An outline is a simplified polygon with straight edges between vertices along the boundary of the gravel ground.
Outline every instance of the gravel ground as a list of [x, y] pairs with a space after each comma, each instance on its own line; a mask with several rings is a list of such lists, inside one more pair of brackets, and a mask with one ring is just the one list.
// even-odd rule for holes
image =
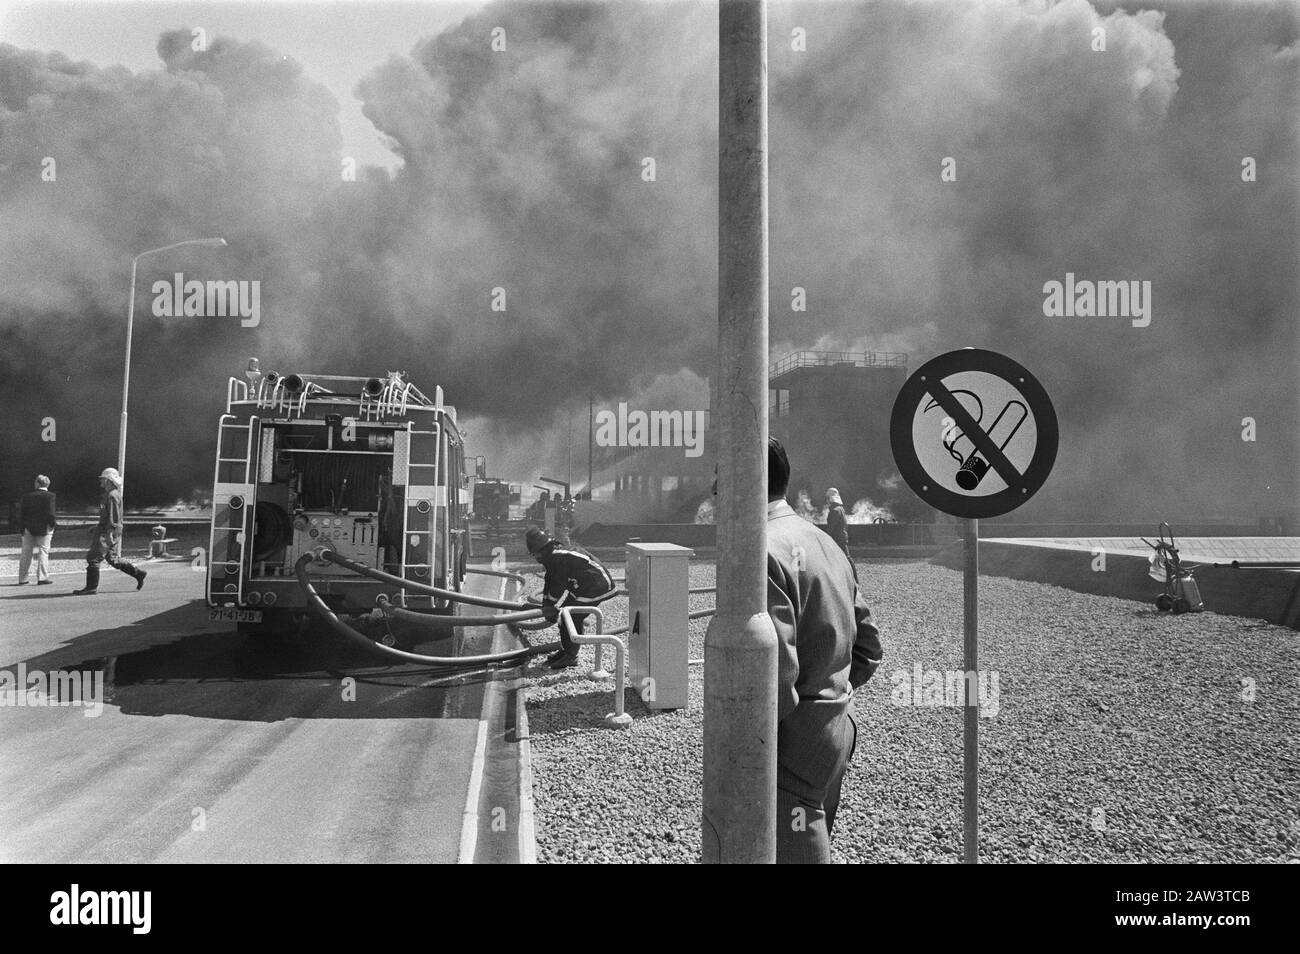
[[[1300, 724], [1300, 632], [1262, 622], [1210, 613], [1172, 617], [1144, 604], [1010, 579], [981, 577], [981, 665], [999, 677], [981, 726], [981, 860], [988, 862], [1300, 862], [1296, 726]], [[624, 698], [635, 723], [627, 732], [605, 728], [602, 719], [613, 707], [610, 685], [585, 678], [591, 650], [584, 650], [583, 668], [555, 673], [532, 667], [528, 691], [539, 860], [547, 862], [695, 862], [700, 850], [702, 666], [691, 666], [690, 706], [675, 712], [651, 713], [629, 687]], [[845, 781], [832, 851], [840, 862], [956, 862], [961, 860], [962, 712], [960, 706], [900, 704], [902, 681], [918, 663], [923, 671], [961, 668], [961, 574], [922, 562], [858, 563], [880, 625], [886, 655], [881, 670], [855, 700], [861, 735]], [[702, 657], [706, 619], [692, 623], [691, 658]], [[692, 586], [712, 584], [713, 565], [699, 562], [691, 567]], [[607, 603], [609, 629], [625, 623], [626, 599]], [[691, 609], [713, 605], [708, 595], [691, 597]]]

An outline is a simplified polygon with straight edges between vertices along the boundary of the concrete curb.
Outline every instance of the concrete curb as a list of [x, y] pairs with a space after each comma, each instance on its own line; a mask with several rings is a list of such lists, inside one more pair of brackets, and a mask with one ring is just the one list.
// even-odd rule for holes
[[520, 864], [536, 864], [536, 836], [529, 726], [526, 708], [526, 688], [521, 681], [517, 691], [517, 713], [516, 730], [518, 743], [519, 807], [518, 812], [519, 858]]
[[[1106, 551], [1105, 571], [1092, 571], [1095, 557], [1091, 548], [1082, 545], [1078, 548], [1040, 546], [1021, 541], [980, 540], [979, 551], [980, 575], [999, 576], [1060, 586], [1078, 592], [1122, 598], [1152, 604], [1163, 586], [1149, 576], [1147, 555]], [[1203, 566], [1193, 572], [1207, 611], [1263, 620], [1300, 630], [1300, 571], [1270, 568]], [[929, 562], [958, 570], [962, 568], [962, 541], [957, 541], [936, 554]]]

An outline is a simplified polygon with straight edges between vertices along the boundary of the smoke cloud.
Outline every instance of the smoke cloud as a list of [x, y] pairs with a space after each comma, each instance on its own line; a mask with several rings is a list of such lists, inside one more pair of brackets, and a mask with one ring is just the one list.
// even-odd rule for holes
[[[93, 476], [114, 460], [130, 261], [140, 251], [195, 237], [224, 235], [228, 249], [182, 249], [141, 260], [135, 318], [128, 473], [131, 503], [168, 502], [208, 483], [225, 378], [256, 354], [266, 369], [372, 374], [405, 369], [426, 393], [441, 383], [494, 474], [520, 482], [567, 467], [569, 418], [576, 420], [574, 460], [585, 464], [585, 407], [651, 395], [660, 407], [699, 408], [699, 381], [716, 374], [716, 9], [694, 4], [501, 3], [379, 65], [357, 87], [367, 115], [405, 164], [395, 173], [369, 168], [345, 182], [336, 101], [296, 64], [251, 39], [218, 38], [200, 52], [184, 28], [161, 35], [159, 69], [139, 73], [0, 44], [0, 363], [9, 412], [1, 424], [0, 490], [11, 499], [42, 471], [67, 495], [94, 496]], [[913, 363], [966, 344], [1008, 352], [1036, 373], [1056, 402], [1063, 442], [1054, 474], [1023, 516], [1107, 520], [1280, 513], [1296, 499], [1296, 20], [1287, 4], [1181, 5], [1133, 12], [1085, 3], [774, 4], [771, 8], [772, 348], [908, 350]], [[1070, 272], [1089, 280], [1151, 280], [1154, 320], [1143, 330], [1117, 319], [1044, 317], [1043, 285]], [[187, 278], [262, 281], [262, 320], [153, 318], [150, 285], [179, 271]], [[807, 289], [808, 311], [791, 311], [792, 287]], [[1258, 441], [1241, 441], [1242, 418], [1255, 418]], [[44, 419], [57, 420], [57, 442], [41, 441]], [[490, 47], [492, 28], [505, 29], [506, 52]], [[1254, 159], [1256, 181], [1242, 182], [1242, 158]], [[956, 181], [941, 181], [943, 158], [955, 160]], [[806, 30], [806, 50], [792, 49], [793, 28]]]

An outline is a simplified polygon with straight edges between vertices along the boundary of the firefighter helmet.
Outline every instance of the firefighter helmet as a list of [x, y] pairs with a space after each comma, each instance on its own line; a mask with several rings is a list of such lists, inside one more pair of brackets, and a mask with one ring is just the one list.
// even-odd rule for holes
[[554, 542], [545, 531], [535, 527], [531, 527], [526, 533], [526, 545], [530, 554], [535, 555]]

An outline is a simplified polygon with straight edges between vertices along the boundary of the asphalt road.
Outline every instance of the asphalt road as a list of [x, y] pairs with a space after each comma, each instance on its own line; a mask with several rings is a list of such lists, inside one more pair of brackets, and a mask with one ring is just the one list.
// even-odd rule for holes
[[[60, 575], [51, 587], [0, 585], [0, 664], [15, 684], [22, 665], [29, 686], [36, 671], [85, 675], [84, 695], [101, 706], [17, 706], [18, 692], [0, 693], [0, 862], [456, 862], [459, 858], [502, 861], [520, 860], [518, 747], [513, 672], [448, 678], [426, 667], [384, 665], [328, 634], [312, 633], [294, 646], [269, 645], [236, 635], [229, 624], [209, 623], [201, 595], [204, 576], [185, 562], [152, 564], [145, 589], [107, 568], [97, 597], [71, 596], [83, 578]], [[462, 635], [423, 644], [418, 651], [439, 655], [468, 655], [517, 645], [503, 628], [461, 629]], [[496, 597], [501, 581], [471, 575], [470, 590]], [[68, 700], [66, 683], [48, 695]]]

